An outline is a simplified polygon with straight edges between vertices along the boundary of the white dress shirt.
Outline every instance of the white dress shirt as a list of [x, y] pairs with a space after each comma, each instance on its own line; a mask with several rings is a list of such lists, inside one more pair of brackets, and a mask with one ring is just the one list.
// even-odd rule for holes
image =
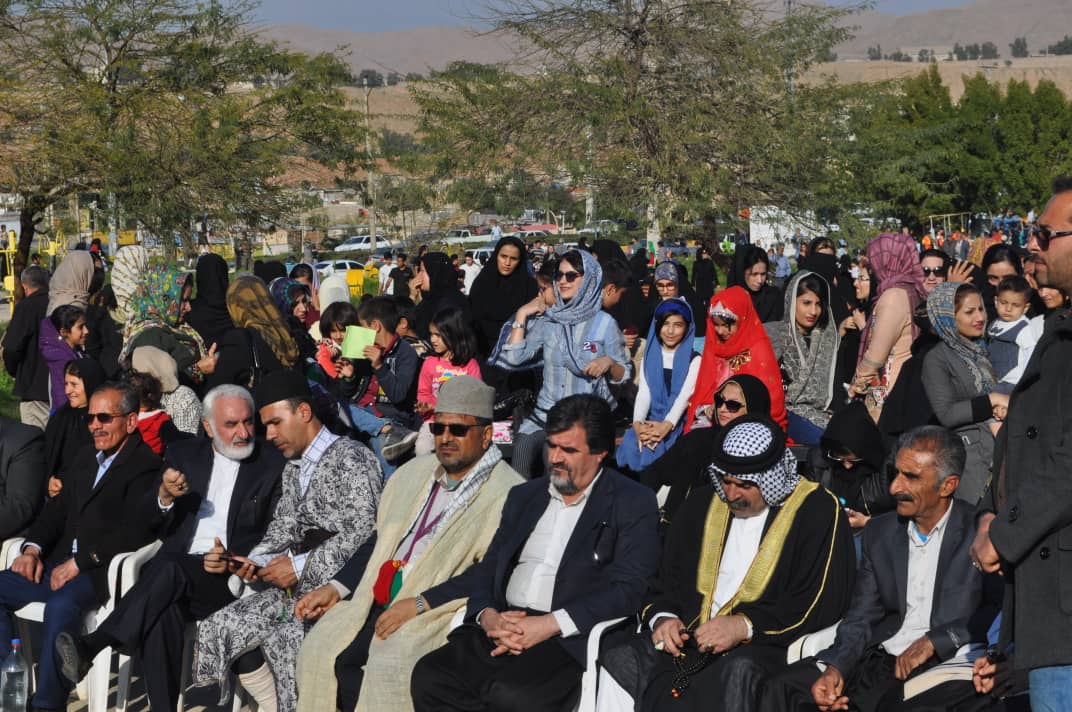
[[212, 549], [217, 537], [227, 548], [227, 526], [231, 501], [241, 463], [214, 451], [213, 464], [207, 491], [201, 501], [197, 515], [197, 522], [188, 553], [197, 555], [206, 553]]
[[887, 653], [896, 656], [901, 654], [913, 643], [930, 630], [930, 622], [934, 596], [934, 588], [942, 542], [952, 507], [949, 508], [927, 537], [920, 534], [913, 520], [907, 523], [909, 546], [907, 577], [906, 612], [901, 628], [881, 645]]
[[591, 491], [602, 474], [602, 468], [591, 483], [582, 491], [579, 500], [569, 505], [549, 481], [550, 501], [521, 551], [518, 562], [507, 584], [506, 599], [511, 607], [551, 612], [555, 616], [563, 638], [575, 635], [579, 630], [565, 610], [551, 611], [555, 582], [564, 551], [590, 496]]

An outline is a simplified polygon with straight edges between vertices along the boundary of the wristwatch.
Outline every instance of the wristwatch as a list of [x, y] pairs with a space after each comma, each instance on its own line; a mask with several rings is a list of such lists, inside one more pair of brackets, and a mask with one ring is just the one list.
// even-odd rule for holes
[[415, 603], [418, 615], [422, 614], [426, 611], [425, 602], [422, 595], [418, 595], [415, 599]]
[[511, 325], [512, 329], [525, 329], [525, 323], [520, 322], [515, 320], [516, 321], [513, 321]]

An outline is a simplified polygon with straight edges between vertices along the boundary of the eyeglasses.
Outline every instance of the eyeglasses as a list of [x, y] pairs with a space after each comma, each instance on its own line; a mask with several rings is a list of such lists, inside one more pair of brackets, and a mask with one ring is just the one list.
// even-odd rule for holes
[[836, 453], [832, 451], [827, 451], [826, 456], [829, 460], [845, 464], [843, 463], [855, 464], [863, 461], [863, 458], [853, 455], [852, 456]]
[[1058, 231], [1056, 232], [1047, 227], [1040, 225], [1034, 225], [1032, 228], [1032, 235], [1035, 239], [1041, 251], [1047, 251], [1050, 241], [1054, 239], [1072, 235], [1072, 230]]
[[947, 268], [943, 267], [923, 267], [922, 270], [925, 276], [933, 276], [946, 277], [948, 272]]
[[448, 430], [453, 437], [460, 438], [466, 436], [471, 428], [485, 427], [478, 424], [447, 423], [431, 422], [430, 427], [431, 431], [434, 436], [441, 436]]
[[102, 425], [107, 425], [115, 419], [125, 417], [126, 414], [118, 413], [87, 413], [87, 423], [92, 424], [95, 420], [99, 421]]
[[571, 271], [567, 272], [556, 270], [553, 276], [555, 281], [559, 281], [565, 279], [567, 283], [571, 284], [584, 274], [577, 271]]
[[746, 406], [740, 401], [724, 399], [721, 395], [715, 395], [715, 403], [716, 409], [719, 408], [725, 407], [729, 413], [736, 413]]

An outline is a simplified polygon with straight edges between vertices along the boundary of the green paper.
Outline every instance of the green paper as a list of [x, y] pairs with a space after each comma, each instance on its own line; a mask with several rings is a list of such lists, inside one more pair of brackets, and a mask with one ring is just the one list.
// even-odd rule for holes
[[346, 333], [343, 342], [341, 346], [342, 356], [348, 359], [365, 359], [364, 349], [374, 344], [376, 335], [376, 331], [365, 327], [351, 325], [346, 327]]

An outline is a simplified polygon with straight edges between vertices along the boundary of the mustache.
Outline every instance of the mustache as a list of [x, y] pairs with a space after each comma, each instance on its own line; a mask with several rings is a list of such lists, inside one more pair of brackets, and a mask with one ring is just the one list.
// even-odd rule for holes
[[910, 503], [915, 500], [909, 495], [905, 494], [897, 494], [892, 496], [895, 502], [906, 502]]
[[728, 507], [732, 510], [745, 510], [748, 506], [748, 502], [742, 498], [726, 502]]

